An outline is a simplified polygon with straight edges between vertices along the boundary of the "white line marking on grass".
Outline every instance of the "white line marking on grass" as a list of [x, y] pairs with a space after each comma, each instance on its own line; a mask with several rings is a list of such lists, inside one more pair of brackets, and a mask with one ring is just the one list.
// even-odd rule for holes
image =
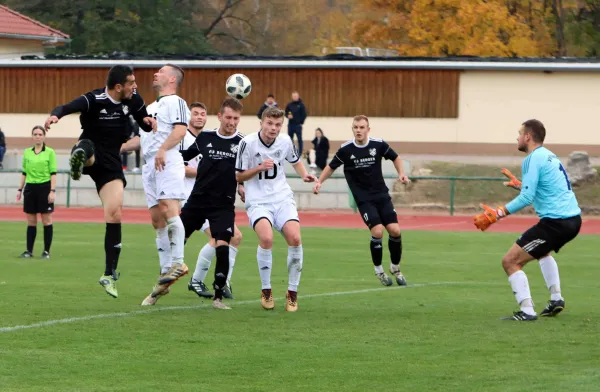
[[[44, 321], [37, 323], [0, 328], [0, 333], [12, 332], [29, 329], [47, 327], [62, 324], [68, 324], [83, 321], [87, 321], [99, 319], [126, 317], [146, 314], [164, 311], [185, 310], [189, 310], [205, 308], [211, 308], [212, 304], [198, 304], [200, 305], [178, 306], [154, 307], [147, 309], [129, 312], [109, 313]], [[486, 282], [433, 282], [431, 283], [412, 284], [402, 287], [398, 286], [390, 288], [377, 288], [349, 291], [323, 293], [300, 295], [300, 299], [349, 295], [404, 289], [415, 288], [430, 286], [447, 285], [490, 284]], [[231, 302], [231, 306], [243, 305], [260, 303], [260, 300], [247, 300], [245, 301], [235, 301]], [[286, 299], [282, 297], [275, 300], [283, 300]]]

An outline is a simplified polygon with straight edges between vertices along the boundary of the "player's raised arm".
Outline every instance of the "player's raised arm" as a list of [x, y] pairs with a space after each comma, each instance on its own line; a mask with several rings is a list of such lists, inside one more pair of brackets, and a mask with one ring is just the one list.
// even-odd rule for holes
[[156, 126], [156, 122], [148, 113], [143, 98], [136, 93], [134, 93], [132, 97], [134, 101], [134, 107], [138, 108], [133, 111], [132, 115], [135, 120], [141, 129], [146, 132], [151, 132]]
[[53, 109], [45, 123], [45, 128], [47, 132], [50, 128], [51, 124], [57, 123], [61, 118], [67, 115], [75, 113], [83, 113], [89, 111], [92, 107], [95, 101], [94, 94], [87, 93], [66, 104], [57, 107]]
[[[166, 161], [166, 152], [177, 146], [185, 137], [187, 130], [187, 126], [189, 121], [187, 109], [187, 104], [180, 98], [169, 101], [169, 122], [173, 125], [173, 129], [161, 146], [155, 156], [155, 168], [160, 171], [164, 168]], [[184, 157], [184, 160], [189, 160]]]
[[183, 158], [184, 162], [186, 162], [190, 161], [200, 154], [201, 153], [199, 148], [198, 145], [199, 142], [202, 137], [202, 133], [197, 136], [196, 141], [185, 150], [180, 150], [180, 152]]

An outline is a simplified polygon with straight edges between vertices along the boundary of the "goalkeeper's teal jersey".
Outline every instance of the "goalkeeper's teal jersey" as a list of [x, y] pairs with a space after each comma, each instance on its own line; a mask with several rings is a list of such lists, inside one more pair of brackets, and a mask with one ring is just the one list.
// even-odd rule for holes
[[531, 204], [540, 218], [564, 219], [579, 215], [581, 211], [567, 175], [566, 171], [557, 156], [544, 147], [538, 147], [525, 158], [522, 165], [522, 187], [519, 196], [506, 205], [508, 212], [512, 214]]

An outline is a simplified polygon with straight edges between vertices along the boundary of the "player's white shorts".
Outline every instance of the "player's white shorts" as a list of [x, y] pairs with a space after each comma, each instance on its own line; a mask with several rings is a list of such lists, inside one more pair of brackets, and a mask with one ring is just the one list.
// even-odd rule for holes
[[182, 160], [176, 160], [172, 162], [167, 161], [166, 165], [162, 171], [157, 171], [154, 166], [154, 160], [150, 160], [142, 167], [142, 175], [143, 185], [146, 197], [148, 209], [158, 205], [160, 199], [175, 200], [185, 200], [187, 197], [185, 184], [184, 180], [185, 176], [185, 167]]
[[[200, 230], [202, 232], [203, 232], [210, 227], [209, 225], [209, 221], [207, 220], [206, 219], [202, 226]], [[184, 208], [182, 207], [187, 203], [187, 199], [180, 201], [180, 208]]]
[[255, 204], [248, 207], [247, 212], [251, 227], [254, 228], [255, 224], [262, 218], [266, 218], [277, 231], [281, 231], [286, 222], [292, 220], [299, 221], [299, 218], [295, 201], [293, 198], [289, 198], [278, 203], [270, 204]]

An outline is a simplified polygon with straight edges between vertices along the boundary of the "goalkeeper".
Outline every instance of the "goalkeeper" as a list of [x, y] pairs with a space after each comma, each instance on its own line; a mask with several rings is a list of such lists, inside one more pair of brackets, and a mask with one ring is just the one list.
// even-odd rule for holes
[[509, 179], [504, 185], [520, 190], [520, 195], [504, 206], [493, 208], [483, 205], [484, 212], [473, 218], [475, 226], [483, 231], [496, 222], [532, 204], [540, 221], [521, 235], [502, 259], [502, 264], [520, 309], [505, 320], [527, 321], [537, 320], [537, 316], [531, 296], [527, 277], [522, 269], [530, 261], [539, 260], [540, 267], [551, 297], [545, 309], [541, 312], [541, 316], [552, 317], [564, 310], [565, 302], [561, 294], [558, 265], [549, 252], [557, 252], [566, 244], [577, 236], [581, 227], [581, 211], [565, 170], [557, 156], [543, 146], [546, 133], [544, 125], [539, 120], [527, 120], [520, 128], [518, 138], [518, 150], [528, 154], [522, 165], [523, 181], [522, 183], [506, 169], [501, 170]]

